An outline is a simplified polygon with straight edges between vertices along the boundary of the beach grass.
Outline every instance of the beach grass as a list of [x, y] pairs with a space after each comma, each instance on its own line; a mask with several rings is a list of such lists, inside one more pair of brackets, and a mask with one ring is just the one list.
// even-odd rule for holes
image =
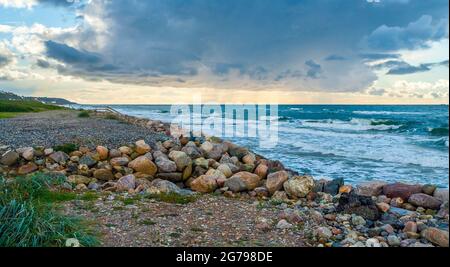
[[63, 107], [52, 105], [44, 104], [40, 102], [36, 101], [22, 100], [0, 100], [0, 119], [7, 119], [16, 117], [27, 113], [47, 111], [54, 110], [60, 110], [65, 108]]
[[63, 182], [62, 178], [54, 177], [43, 174], [37, 174], [27, 177], [18, 177], [12, 182], [7, 182], [5, 178], [0, 177], [0, 247], [60, 247], [65, 246], [67, 239], [74, 238], [78, 240], [81, 246], [95, 246], [99, 244], [97, 237], [88, 222], [77, 217], [65, 216], [58, 211], [58, 203], [75, 199], [76, 195], [71, 193], [54, 191], [51, 190], [52, 187]]

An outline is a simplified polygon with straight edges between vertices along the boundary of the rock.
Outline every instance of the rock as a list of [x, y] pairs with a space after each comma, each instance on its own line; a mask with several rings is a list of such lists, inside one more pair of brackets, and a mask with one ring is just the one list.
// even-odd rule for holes
[[78, 163], [80, 159], [78, 156], [71, 156], [70, 159], [71, 162]]
[[144, 140], [140, 140], [136, 142], [135, 143], [136, 147], [135, 150], [139, 155], [143, 155], [151, 151], [151, 147], [147, 144], [146, 144]]
[[77, 191], [83, 192], [88, 190], [88, 187], [84, 184], [78, 184], [75, 188], [76, 192]]
[[183, 181], [183, 174], [178, 172], [175, 172], [171, 173], [158, 173], [155, 177], [163, 180], [167, 180], [173, 182], [179, 182]]
[[357, 193], [351, 192], [353, 193], [347, 194], [343, 193], [339, 199], [339, 202], [337, 208], [337, 212], [343, 212], [347, 214], [353, 214], [358, 215], [362, 217], [367, 220], [375, 221], [379, 219], [380, 215], [377, 207], [373, 201], [371, 197], [364, 196], [355, 194]]
[[446, 218], [447, 222], [448, 221], [449, 211], [449, 202], [444, 202], [443, 206], [442, 204], [439, 211], [437, 215], [438, 217], [442, 218]]
[[276, 228], [279, 229], [283, 230], [285, 229], [289, 229], [294, 228], [292, 227], [294, 226], [285, 220], [283, 219], [281, 220], [277, 223]]
[[197, 192], [205, 193], [209, 193], [214, 192], [217, 188], [218, 186], [215, 178], [207, 175], [202, 175], [194, 180], [190, 185], [191, 189]]
[[438, 246], [443, 247], [449, 247], [449, 232], [447, 231], [441, 230], [437, 228], [431, 227], [426, 229], [421, 233], [422, 237], [426, 239], [430, 242]]
[[434, 192], [433, 196], [439, 200], [443, 202], [449, 202], [449, 189], [437, 188]]
[[205, 169], [208, 169], [209, 167], [209, 161], [206, 159], [202, 158], [198, 158], [194, 160], [194, 164], [195, 166], [199, 166]]
[[252, 153], [250, 153], [246, 155], [242, 158], [242, 162], [246, 164], [254, 164], [256, 160], [256, 156]]
[[377, 197], [377, 203], [383, 203], [390, 204], [391, 200], [391, 199], [386, 196], [382, 195], [381, 195]]
[[123, 154], [127, 155], [131, 155], [133, 152], [133, 151], [130, 147], [124, 146], [123, 146], [119, 148], [119, 151]]
[[363, 217], [359, 216], [352, 216], [352, 224], [356, 226], [362, 226], [366, 225], [366, 221]]
[[185, 153], [192, 159], [196, 159], [202, 157], [202, 153], [199, 148], [196, 147], [194, 143], [194, 145], [189, 145], [189, 143], [184, 147], [183, 147], [181, 151]]
[[217, 169], [218, 171], [222, 172], [225, 176], [227, 178], [231, 177], [233, 174], [233, 173], [230, 167], [226, 164], [220, 164]]
[[410, 196], [408, 202], [414, 205], [419, 207], [423, 207], [429, 209], [438, 210], [442, 204], [442, 202], [436, 198], [433, 197], [429, 195], [421, 193], [417, 193], [419, 194], [414, 194]]
[[229, 188], [234, 193], [248, 190], [252, 190], [258, 187], [260, 183], [261, 178], [257, 175], [249, 172], [240, 172], [235, 174], [230, 178], [226, 181], [224, 186]]
[[117, 185], [119, 191], [127, 191], [131, 189], [133, 189], [133, 191], [136, 187], [136, 180], [135, 176], [131, 174], [123, 177], [118, 180]]
[[338, 192], [340, 187], [344, 185], [344, 179], [342, 178], [337, 178], [324, 184], [323, 192], [333, 195], [336, 195]]
[[129, 163], [129, 159], [126, 157], [115, 157], [110, 160], [110, 164], [114, 167], [117, 166], [127, 166]]
[[413, 214], [413, 212], [408, 210], [395, 207], [391, 207], [389, 211], [389, 213], [394, 215], [398, 217], [409, 216]]
[[341, 194], [345, 193], [349, 194], [353, 189], [351, 185], [344, 185], [340, 187], [338, 193]]
[[404, 200], [408, 200], [411, 195], [421, 193], [422, 191], [422, 186], [418, 185], [409, 185], [401, 183], [394, 183], [396, 184], [391, 184], [383, 186], [383, 194], [390, 198], [395, 198], [399, 197], [403, 199]]
[[8, 166], [12, 166], [12, 165], [16, 164], [19, 159], [20, 155], [16, 152], [12, 150], [9, 150], [3, 154], [0, 158], [0, 164]]
[[169, 173], [176, 172], [177, 170], [177, 165], [172, 161], [168, 159], [161, 157], [160, 157], [156, 159], [156, 164], [158, 168], [158, 171], [164, 173]]
[[183, 171], [183, 176], [182, 174], [183, 181], [184, 181], [190, 178], [192, 174], [193, 170], [193, 166], [192, 163], [188, 165]]
[[255, 222], [255, 225], [256, 229], [257, 229], [264, 232], [270, 231], [272, 227], [268, 220], [265, 218], [257, 218]]
[[394, 198], [392, 198], [390, 204], [391, 206], [396, 207], [402, 207], [404, 203], [404, 200], [402, 198], [398, 197]]
[[266, 179], [266, 178], [268, 174], [268, 166], [264, 164], [259, 164], [255, 170], [254, 173], [258, 175], [261, 179]]
[[205, 153], [207, 153], [213, 150], [213, 146], [214, 147], [212, 143], [208, 141], [207, 141], [203, 143], [202, 143], [200, 147], [201, 150]]
[[399, 247], [400, 245], [401, 240], [395, 235], [390, 235], [387, 237], [387, 241], [390, 246], [395, 247]]
[[91, 168], [92, 167], [96, 165], [97, 164], [97, 160], [95, 160], [92, 156], [88, 155], [84, 155], [80, 158], [79, 163], [82, 164], [86, 165]]
[[220, 144], [214, 144], [212, 150], [206, 153], [205, 154], [208, 159], [220, 160], [221, 156], [222, 158], [223, 150], [223, 146]]
[[88, 185], [91, 181], [91, 178], [80, 175], [72, 175], [67, 178], [67, 182], [71, 183], [72, 184], [78, 185], [79, 184], [84, 184]]
[[157, 171], [157, 167], [151, 160], [144, 156], [139, 156], [139, 157], [132, 161], [128, 164], [128, 167], [131, 168], [137, 172], [150, 175], [153, 176], [155, 175]]
[[282, 191], [279, 191], [275, 192], [272, 196], [272, 200], [280, 201], [284, 201], [283, 202], [290, 200], [289, 199], [287, 195], [286, 192]]
[[108, 148], [107, 148], [103, 146], [97, 146], [96, 149], [96, 151], [98, 155], [100, 160], [104, 160], [108, 159], [109, 153], [109, 152]]
[[289, 176], [289, 174], [285, 171], [278, 171], [280, 172], [271, 173], [271, 174], [267, 176], [266, 186], [268, 190], [271, 195], [277, 191], [278, 191], [283, 188], [283, 184], [288, 180]]
[[34, 158], [34, 149], [30, 147], [31, 148], [26, 148], [22, 153], [22, 157], [27, 160], [30, 161]]
[[367, 239], [365, 245], [367, 247], [381, 247], [381, 245], [378, 239], [374, 238], [369, 238], [371, 239]]
[[27, 163], [27, 164], [20, 167], [19, 168], [17, 172], [20, 175], [25, 175], [33, 172], [38, 170], [38, 166], [34, 163], [32, 162]]
[[389, 211], [390, 207], [390, 205], [383, 202], [379, 203], [376, 203], [377, 208], [382, 212], [385, 213]]
[[235, 157], [239, 159], [241, 159], [246, 155], [249, 153], [248, 149], [244, 147], [240, 147], [235, 145], [229, 145], [228, 150], [229, 154], [233, 157]]
[[405, 228], [404, 226], [403, 232], [408, 233], [406, 232], [417, 233], [418, 230], [417, 225], [416, 223], [412, 221], [409, 221], [405, 223]]
[[437, 188], [435, 185], [433, 185], [427, 184], [422, 187], [422, 191], [423, 193], [428, 195], [433, 196], [434, 193]]
[[173, 193], [183, 195], [189, 195], [193, 193], [187, 190], [183, 190], [173, 183], [169, 181], [158, 179], [156, 179], [151, 182], [151, 186], [152, 187], [148, 188], [147, 193], [152, 194], [160, 194], [162, 193], [169, 194]]
[[332, 231], [326, 227], [318, 227], [314, 232], [315, 236], [320, 239], [326, 239], [326, 240], [330, 239], [333, 235]]
[[109, 156], [111, 159], [121, 157], [122, 155], [122, 154], [119, 150], [115, 149], [111, 149], [109, 152]]
[[52, 148], [46, 148], [48, 149], [44, 149], [44, 155], [47, 156], [51, 155], [54, 151]]
[[373, 196], [377, 196], [381, 194], [383, 191], [383, 187], [388, 183], [386, 183], [382, 181], [368, 181], [370, 182], [365, 182], [358, 185], [357, 184], [356, 190], [356, 194], [369, 197]]
[[292, 197], [303, 198], [313, 189], [314, 185], [314, 181], [312, 177], [310, 176], [294, 176], [289, 180], [284, 183], [284, 188], [287, 194]]
[[169, 154], [169, 158], [173, 160], [175, 162], [178, 171], [183, 171], [185, 167], [186, 167], [192, 163], [192, 161], [187, 154], [181, 151], [171, 151]]
[[209, 169], [206, 174], [206, 175], [211, 177], [217, 180], [220, 179], [222, 179], [226, 180], [226, 176], [221, 172], [217, 170], [213, 169]]
[[111, 170], [105, 169], [97, 169], [99, 170], [95, 170], [93, 174], [94, 178], [95, 178], [102, 181], [109, 181], [114, 180], [114, 176]]
[[265, 187], [258, 187], [254, 189], [255, 192], [257, 197], [261, 197], [259, 198], [265, 197], [269, 197], [270, 194], [269, 193], [268, 189]]

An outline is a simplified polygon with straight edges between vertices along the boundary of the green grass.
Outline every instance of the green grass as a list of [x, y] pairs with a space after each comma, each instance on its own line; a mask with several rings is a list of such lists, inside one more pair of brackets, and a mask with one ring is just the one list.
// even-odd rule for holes
[[89, 112], [87, 111], [81, 111], [78, 115], [79, 118], [89, 118], [90, 116]]
[[79, 146], [75, 144], [71, 143], [69, 143], [67, 144], [61, 145], [53, 147], [54, 150], [57, 151], [61, 151], [67, 153], [65, 154], [69, 154], [73, 152], [78, 150], [79, 148]]
[[155, 194], [147, 195], [148, 198], [157, 200], [163, 202], [177, 204], [186, 204], [197, 201], [197, 196], [189, 195], [182, 195], [174, 193], [162, 193], [160, 194]]
[[37, 112], [53, 110], [59, 110], [64, 109], [63, 107], [52, 105], [44, 104], [40, 102], [36, 101], [8, 100], [0, 100], [0, 112], [16, 113], [33, 112]]
[[82, 246], [95, 246], [99, 244], [96, 235], [90, 230], [91, 226], [87, 222], [75, 217], [65, 216], [59, 213], [57, 209], [57, 203], [74, 199], [77, 195], [49, 190], [52, 187], [60, 184], [64, 181], [64, 177], [56, 177], [43, 174], [34, 174], [36, 175], [25, 177], [18, 177], [12, 182], [7, 183], [5, 178], [0, 177], [0, 247], [60, 247], [64, 246], [67, 239], [76, 237]]
[[7, 119], [16, 117], [21, 115], [25, 113], [15, 112], [0, 112], [0, 119]]
[[105, 117], [105, 119], [112, 120], [119, 120], [119, 118], [115, 115], [111, 114], [107, 114]]
[[140, 223], [140, 224], [149, 226], [156, 225], [156, 222], [153, 221], [148, 219], [144, 219], [146, 220], [142, 220]]

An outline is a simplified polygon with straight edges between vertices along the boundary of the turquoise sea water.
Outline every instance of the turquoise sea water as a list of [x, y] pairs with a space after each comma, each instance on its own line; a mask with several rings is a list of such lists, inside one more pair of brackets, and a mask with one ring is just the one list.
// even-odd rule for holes
[[[286, 166], [301, 173], [307, 173], [319, 178], [343, 178], [349, 183], [357, 183], [361, 181], [372, 180], [401, 181], [409, 183], [430, 183], [445, 187], [449, 186], [449, 111], [447, 105], [437, 106], [399, 106], [325, 105], [283, 105], [278, 107], [279, 141], [276, 148], [266, 149], [258, 147], [258, 139], [241, 137], [227, 138], [237, 143], [251, 148], [256, 152], [269, 158], [281, 160]], [[170, 105], [109, 105], [125, 114], [171, 122]]]

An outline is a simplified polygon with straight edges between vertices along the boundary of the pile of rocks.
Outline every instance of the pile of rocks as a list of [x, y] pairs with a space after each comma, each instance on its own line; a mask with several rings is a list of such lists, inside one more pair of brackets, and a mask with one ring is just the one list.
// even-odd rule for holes
[[261, 199], [269, 199], [292, 204], [295, 209], [287, 208], [277, 224], [278, 228], [287, 229], [294, 225], [302, 222], [302, 217], [314, 218], [315, 223], [306, 229], [312, 230], [311, 234], [321, 245], [332, 246], [414, 246], [429, 245], [448, 246], [448, 189], [442, 189], [429, 185], [388, 184], [381, 182], [371, 182], [360, 184], [355, 188], [345, 184], [343, 179], [315, 181], [311, 176], [301, 175], [284, 167], [281, 162], [266, 159], [253, 153], [246, 148], [213, 137], [191, 138], [181, 137], [157, 143], [152, 147], [141, 140], [131, 145], [114, 148], [99, 146], [92, 150], [84, 146], [69, 154], [49, 148], [31, 147], [2, 151], [0, 159], [0, 174], [10, 177], [29, 174], [37, 171], [64, 174], [67, 178], [66, 188], [79, 191], [96, 190], [126, 192], [133, 194], [144, 192], [153, 194], [166, 193], [188, 194], [203, 193], [220, 193], [227, 197], [253, 197]]

